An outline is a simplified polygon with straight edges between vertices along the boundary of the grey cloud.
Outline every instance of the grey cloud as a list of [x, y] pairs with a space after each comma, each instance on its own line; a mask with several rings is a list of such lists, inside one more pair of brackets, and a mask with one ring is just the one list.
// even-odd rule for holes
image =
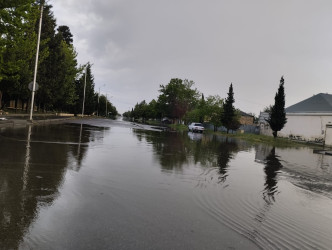
[[166, 84], [173, 77], [187, 78], [195, 81], [198, 89], [206, 95], [215, 94], [225, 97], [230, 83], [234, 83], [236, 106], [247, 112], [258, 112], [274, 101], [274, 95], [277, 89], [281, 75], [285, 75], [286, 105], [290, 105], [313, 94], [330, 91], [331, 71], [332, 33], [330, 31], [332, 1], [322, 1], [318, 4], [310, 0], [278, 1], [253, 0], [231, 1], [211, 0], [207, 1], [181, 0], [158, 1], [152, 0], [121, 0], [77, 1], [53, 0], [55, 15], [59, 23], [66, 22], [74, 34], [74, 43], [78, 51], [80, 64], [89, 61], [95, 64], [93, 70], [95, 75], [96, 87], [100, 87], [104, 92], [114, 93], [114, 103], [121, 112], [128, 110], [128, 104], [134, 105], [144, 99], [148, 101], [158, 96], [159, 84]]

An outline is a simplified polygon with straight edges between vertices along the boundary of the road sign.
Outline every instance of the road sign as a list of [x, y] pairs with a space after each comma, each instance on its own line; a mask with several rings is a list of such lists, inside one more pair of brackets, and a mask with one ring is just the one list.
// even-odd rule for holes
[[[30, 82], [28, 86], [29, 90], [32, 91], [33, 89], [33, 82]], [[39, 86], [37, 82], [35, 84], [35, 90], [36, 92], [39, 88]]]

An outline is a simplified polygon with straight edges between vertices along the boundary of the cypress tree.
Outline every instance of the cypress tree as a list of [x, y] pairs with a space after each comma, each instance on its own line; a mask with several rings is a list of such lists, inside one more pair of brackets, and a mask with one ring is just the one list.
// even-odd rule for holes
[[229, 88], [228, 96], [226, 99], [224, 106], [224, 112], [222, 116], [221, 121], [223, 125], [227, 130], [227, 135], [229, 131], [230, 128], [231, 130], [232, 123], [235, 116], [235, 109], [233, 105], [235, 101], [234, 98], [233, 87], [231, 82], [231, 84]]
[[269, 117], [267, 121], [272, 129], [274, 138], [278, 137], [277, 136], [277, 132], [281, 130], [283, 128], [287, 121], [285, 110], [285, 101], [284, 84], [284, 80], [283, 75], [281, 78], [279, 87], [277, 92], [275, 96], [275, 104], [273, 105], [269, 114]]
[[201, 100], [199, 104], [199, 121], [200, 123], [204, 123], [204, 117], [206, 112], [205, 111], [205, 104], [206, 106], [204, 94], [202, 94]]

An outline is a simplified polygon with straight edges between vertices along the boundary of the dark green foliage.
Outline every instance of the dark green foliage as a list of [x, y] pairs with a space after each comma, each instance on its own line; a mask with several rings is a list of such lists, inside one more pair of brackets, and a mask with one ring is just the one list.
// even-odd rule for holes
[[277, 92], [275, 96], [275, 102], [270, 111], [269, 116], [268, 122], [273, 132], [274, 139], [275, 138], [277, 137], [277, 132], [281, 130], [283, 128], [287, 121], [285, 110], [285, 102], [284, 83], [284, 79], [285, 78], [281, 77], [280, 84]]
[[51, 10], [51, 6], [45, 4], [43, 19], [42, 34], [41, 38], [44, 42], [41, 46], [41, 48], [47, 47], [48, 55], [40, 64], [38, 78], [37, 80], [40, 84], [40, 89], [37, 93], [37, 102], [39, 106], [43, 108], [43, 110], [49, 110], [68, 111], [74, 103], [77, 98], [75, 91], [75, 78], [78, 72], [76, 58], [76, 53], [72, 45], [68, 45], [64, 40], [62, 33], [55, 33], [56, 23], [55, 19]]
[[98, 99], [98, 95], [94, 96], [97, 98], [96, 101], [98, 108], [97, 106], [98, 111], [98, 115], [101, 116], [112, 118], [114, 119], [118, 114], [118, 113], [115, 107], [108, 101], [106, 96], [104, 95], [99, 96], [99, 102]]
[[241, 125], [239, 121], [236, 117], [233, 117], [233, 118], [229, 124], [229, 129], [233, 130], [231, 131], [236, 131]]
[[161, 93], [158, 98], [158, 101], [160, 105], [159, 107], [163, 116], [165, 116], [176, 119], [182, 120], [182, 119], [186, 113], [194, 108], [197, 102], [199, 95], [197, 89], [192, 89], [194, 83], [193, 81], [183, 80], [176, 78], [170, 81], [166, 86], [160, 85], [160, 91]]
[[204, 123], [204, 121], [205, 111], [204, 113], [206, 103], [205, 100], [204, 95], [203, 93], [199, 104], [199, 109], [201, 112], [200, 111], [199, 121], [200, 123]]
[[[16, 104], [19, 100], [30, 105], [29, 101], [31, 94], [27, 87], [29, 83], [33, 80], [37, 42], [37, 35], [39, 31], [40, 7], [43, 6], [43, 13], [37, 77], [37, 82], [39, 85], [39, 89], [36, 93], [35, 103], [40, 111], [59, 111], [81, 113], [82, 109], [84, 78], [83, 68], [77, 66], [77, 54], [73, 46], [73, 37], [68, 26], [60, 26], [56, 29], [57, 25], [52, 10], [52, 6], [48, 4], [43, 0], [13, 0], [11, 1], [0, 1], [0, 109], [14, 99]], [[91, 66], [88, 62], [87, 67], [87, 74], [85, 106], [85, 114], [97, 113], [98, 105], [98, 96], [94, 91], [94, 80], [91, 70]], [[107, 106], [109, 113], [117, 113], [115, 107], [109, 102], [105, 100], [105, 112]]]
[[153, 99], [148, 105], [145, 101], [136, 104], [134, 108], [130, 111], [123, 113], [123, 116], [130, 119], [142, 119], [143, 121], [147, 119], [160, 119], [167, 117], [176, 122], [177, 119], [184, 120], [187, 124], [191, 122], [208, 121], [214, 125], [215, 129], [219, 126], [221, 126], [221, 116], [223, 109], [223, 100], [218, 96], [210, 96], [205, 100], [204, 94], [200, 94], [197, 90], [192, 88], [194, 84], [193, 81], [183, 80], [175, 78], [176, 79], [171, 79], [170, 83], [165, 86], [161, 85], [160, 94], [157, 101]]
[[68, 26], [59, 26], [57, 30], [59, 35], [60, 33], [62, 37], [62, 38], [67, 44], [68, 45], [72, 45], [73, 41], [73, 35], [72, 35]]
[[214, 127], [214, 131], [217, 131], [217, 128], [221, 126], [222, 125], [221, 120], [221, 119], [223, 112], [223, 99], [222, 99], [217, 95], [215, 96], [209, 96], [207, 99], [205, 107], [205, 114], [210, 121], [213, 125]]
[[[71, 111], [75, 114], [81, 114], [83, 106], [84, 89], [84, 85], [86, 84], [85, 89], [85, 91], [84, 114], [86, 114], [90, 115], [97, 111], [98, 107], [97, 99], [95, 95], [94, 88], [94, 78], [91, 71], [91, 65], [92, 64], [89, 63], [80, 69], [80, 73], [81, 73], [80, 77], [75, 81], [75, 86], [77, 97], [77, 99], [73, 108]], [[101, 103], [100, 105], [100, 109], [102, 107]]]
[[234, 129], [236, 124], [237, 123], [233, 120], [236, 118], [235, 109], [233, 105], [235, 101], [234, 98], [233, 87], [231, 82], [231, 84], [229, 88], [228, 96], [225, 101], [223, 108], [223, 114], [221, 118], [222, 123], [225, 128], [227, 129], [227, 133], [228, 133], [230, 129]]
[[0, 108], [11, 99], [17, 103], [18, 99], [25, 101], [29, 98], [29, 94], [27, 87], [28, 83], [32, 80], [32, 76], [36, 41], [36, 35], [34, 29], [38, 14], [38, 7], [32, 4], [33, 1], [7, 1], [8, 3], [3, 3], [5, 8], [0, 8], [0, 35]]

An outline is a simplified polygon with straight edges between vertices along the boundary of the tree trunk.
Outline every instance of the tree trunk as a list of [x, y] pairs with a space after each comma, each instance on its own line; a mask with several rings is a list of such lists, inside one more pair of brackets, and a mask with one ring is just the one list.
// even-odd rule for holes
[[277, 131], [273, 131], [273, 137], [276, 138], [277, 136]]
[[15, 103], [14, 107], [15, 109], [15, 113], [17, 113], [17, 108], [18, 100], [19, 99], [15, 98]]

